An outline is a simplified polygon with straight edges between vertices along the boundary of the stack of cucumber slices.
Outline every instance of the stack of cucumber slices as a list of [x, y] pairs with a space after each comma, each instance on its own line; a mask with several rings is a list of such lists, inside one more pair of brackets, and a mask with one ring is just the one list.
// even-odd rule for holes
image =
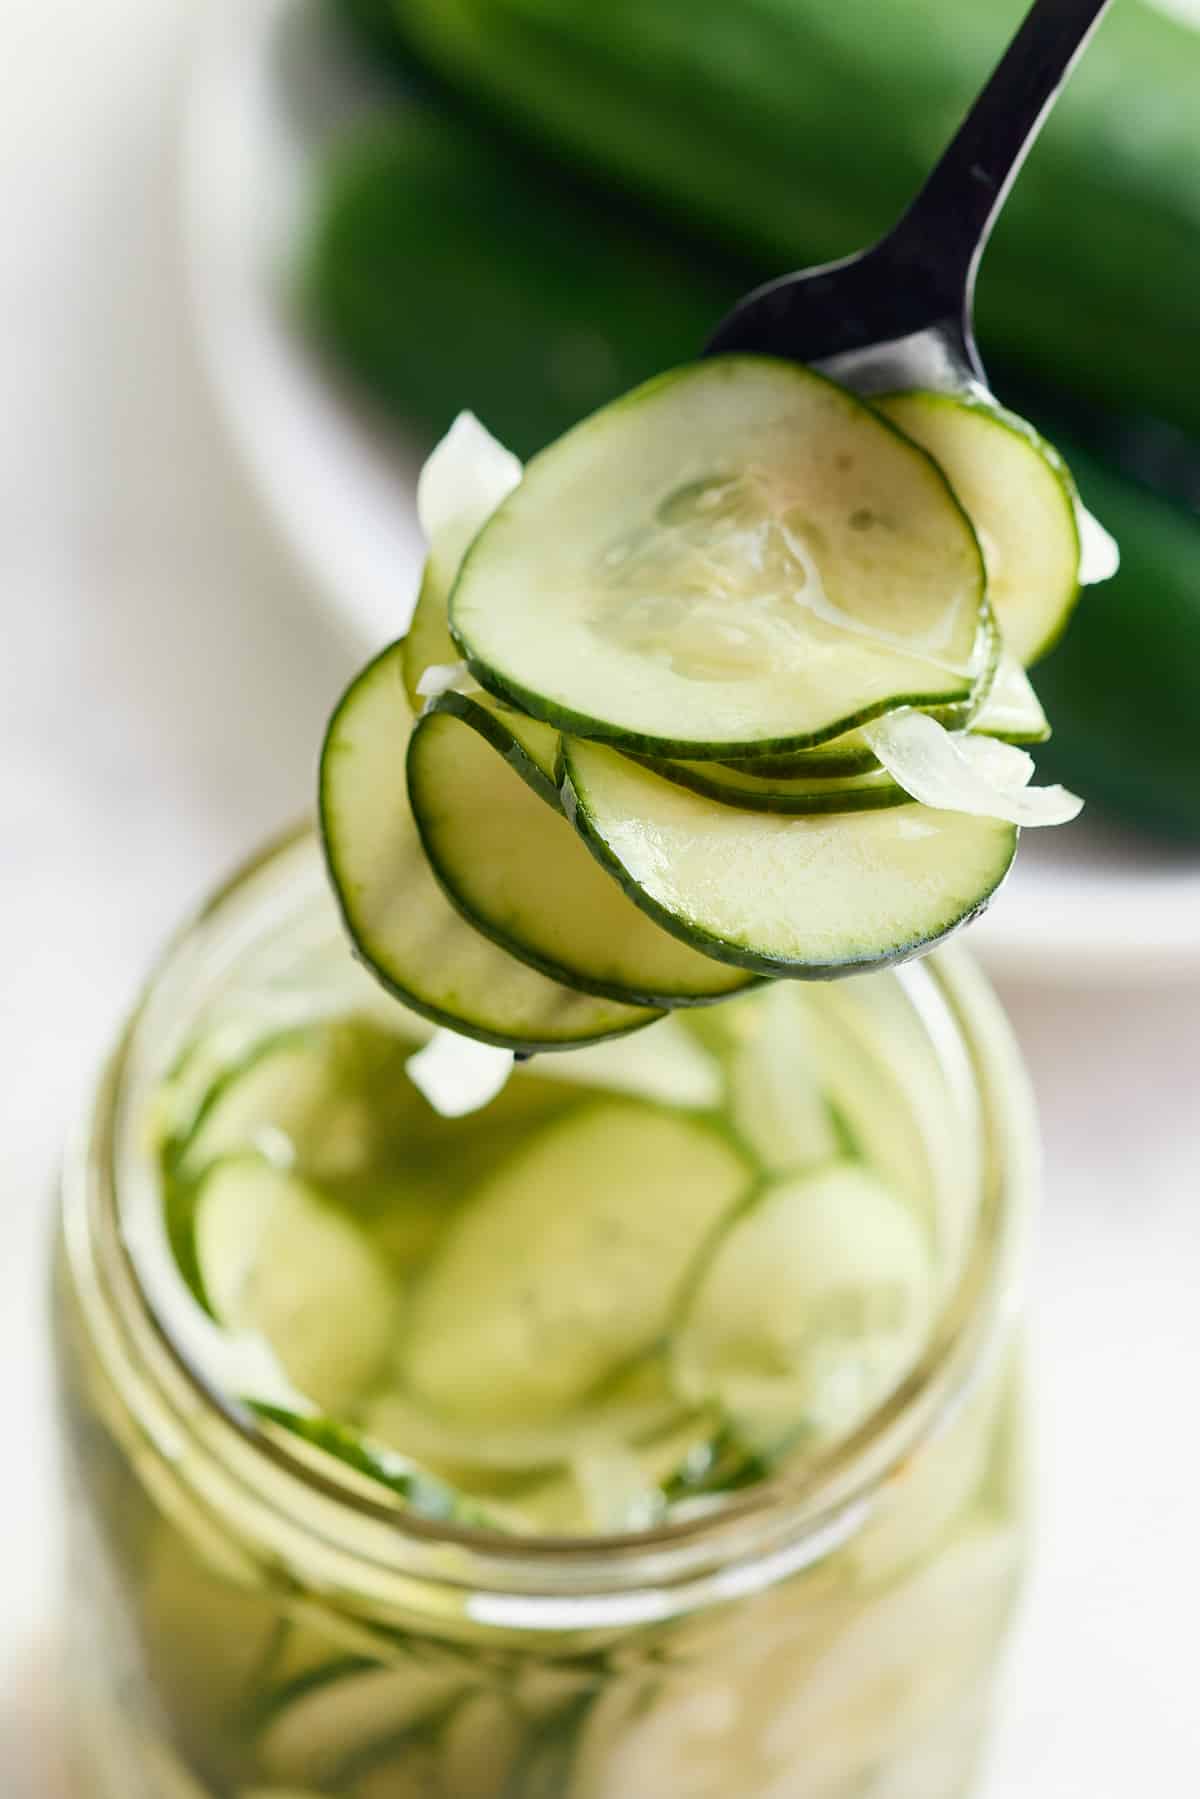
[[322, 751], [320, 809], [328, 865], [351, 939], [367, 967], [410, 1008], [464, 1035], [521, 1052], [562, 1048], [634, 1030], [670, 1008], [718, 1002], [762, 978], [825, 979], [880, 967], [926, 951], [983, 910], [1011, 867], [1020, 826], [1067, 822], [1081, 803], [1060, 788], [1031, 788], [1032, 761], [1022, 745], [1045, 739], [1049, 727], [1024, 669], [1058, 637], [1080, 589], [1083, 512], [1063, 461], [1027, 424], [982, 399], [916, 391], [865, 401], [805, 367], [765, 357], [728, 355], [673, 370], [590, 417], [523, 468], [464, 413], [424, 468], [418, 498], [430, 552], [410, 632], [361, 672], [337, 707]]

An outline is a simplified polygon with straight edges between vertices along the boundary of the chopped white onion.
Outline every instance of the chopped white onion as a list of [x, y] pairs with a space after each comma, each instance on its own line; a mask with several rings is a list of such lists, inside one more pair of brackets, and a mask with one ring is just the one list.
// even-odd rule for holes
[[504, 1088], [513, 1067], [513, 1052], [478, 1042], [447, 1029], [438, 1029], [426, 1045], [407, 1060], [406, 1069], [409, 1077], [435, 1110], [445, 1117], [460, 1117], [483, 1108]]
[[418, 481], [416, 498], [419, 521], [430, 547], [431, 558], [446, 575], [452, 575], [479, 529], [522, 478], [522, 466], [518, 458], [502, 446], [470, 412], [461, 412], [425, 462]]
[[422, 673], [417, 683], [417, 693], [424, 698], [435, 698], [455, 688], [462, 690], [466, 684], [477, 687], [470, 675], [467, 663], [461, 660], [451, 664], [430, 664]]
[[1023, 826], [1044, 826], [1070, 822], [1082, 809], [1082, 801], [1060, 786], [1028, 788], [1033, 762], [1024, 751], [992, 739], [953, 735], [935, 720], [920, 712], [905, 709], [864, 725], [863, 734], [871, 750], [901, 788], [914, 799], [931, 808], [996, 817]]
[[1119, 547], [1116, 540], [1089, 509], [1080, 500], [1076, 500], [1076, 517], [1080, 546], [1079, 584], [1084, 585], [1095, 584], [1109, 579], [1117, 572], [1120, 562]]

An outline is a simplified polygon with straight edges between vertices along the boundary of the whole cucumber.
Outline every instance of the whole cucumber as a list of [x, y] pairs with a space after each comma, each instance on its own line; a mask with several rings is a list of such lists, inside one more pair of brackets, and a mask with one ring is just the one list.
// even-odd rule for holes
[[498, 437], [524, 458], [577, 420], [665, 367], [694, 357], [714, 321], [743, 289], [745, 269], [687, 250], [620, 200], [529, 160], [488, 135], [410, 102], [393, 123], [344, 149], [326, 172], [307, 249], [302, 304], [319, 338], [371, 396], [432, 440], [462, 407], [475, 411]]
[[[396, 36], [449, 84], [480, 99], [519, 134], [653, 199], [771, 272], [841, 254], [869, 242], [891, 223], [917, 188], [1025, 10], [1023, 0], [604, 0], [389, 0]], [[1141, 0], [1119, 0], [1085, 56], [1014, 189], [980, 277], [979, 314], [984, 343], [1011, 354], [1041, 376], [1117, 405], [1138, 406], [1200, 428], [1200, 31]]]
[[1143, 827], [1182, 840], [1200, 840], [1200, 516], [1104, 466], [1059, 435], [1058, 441], [1086, 500], [1119, 541], [1122, 567], [1111, 581], [1086, 589], [1063, 641], [1035, 671], [1036, 687], [1053, 725], [1053, 738], [1037, 752], [1039, 769], [1067, 782], [1098, 808]]

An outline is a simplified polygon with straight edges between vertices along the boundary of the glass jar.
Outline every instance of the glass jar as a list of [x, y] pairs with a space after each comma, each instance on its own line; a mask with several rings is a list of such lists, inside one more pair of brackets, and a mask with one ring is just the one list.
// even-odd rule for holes
[[71, 1540], [68, 1616], [79, 1794], [94, 1799], [734, 1799], [964, 1799], [980, 1753], [995, 1670], [1020, 1578], [1024, 1509], [1016, 1332], [1025, 1229], [1037, 1167], [1027, 1085], [1002, 1016], [979, 974], [957, 953], [819, 990], [859, 1069], [838, 1096], [892, 1175], [932, 1189], [962, 1237], [956, 1273], [920, 1364], [848, 1440], [704, 1514], [636, 1535], [566, 1539], [511, 1538], [413, 1517], [383, 1488], [264, 1425], [224, 1387], [210, 1322], [164, 1269], [157, 1173], [147, 1125], [157, 1087], [203, 1019], [237, 1030], [310, 1018], [340, 1005], [358, 980], [342, 942], [314, 843], [302, 836], [268, 852], [222, 891], [169, 952], [118, 1047], [67, 1161], [55, 1309]]

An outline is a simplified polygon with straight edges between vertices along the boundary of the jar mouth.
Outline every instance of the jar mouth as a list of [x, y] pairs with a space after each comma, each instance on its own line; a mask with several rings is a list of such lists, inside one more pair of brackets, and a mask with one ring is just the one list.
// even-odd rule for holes
[[680, 1611], [681, 1582], [695, 1591], [697, 1603], [738, 1596], [819, 1561], [854, 1534], [912, 1450], [946, 1423], [986, 1371], [1015, 1304], [1029, 1194], [1036, 1180], [1036, 1134], [1027, 1082], [1006, 1021], [984, 978], [956, 949], [891, 971], [923, 1029], [973, 1093], [982, 1141], [982, 1189], [971, 1242], [924, 1351], [905, 1378], [858, 1427], [822, 1451], [725, 1499], [719, 1509], [620, 1534], [524, 1536], [429, 1519], [340, 1465], [271, 1429], [214, 1374], [212, 1344], [222, 1334], [195, 1301], [167, 1252], [169, 1273], [144, 1227], [161, 1209], [157, 1170], [145, 1142], [145, 1101], [169, 1062], [157, 1037], [178, 1001], [216, 961], [230, 965], [254, 933], [294, 917], [297, 885], [323, 891], [323, 870], [309, 831], [301, 828], [263, 850], [219, 889], [174, 941], [154, 971], [117, 1047], [66, 1173], [66, 1249], [78, 1284], [127, 1326], [127, 1349], [176, 1431], [203, 1435], [211, 1468], [227, 1459], [239, 1509], [258, 1484], [269, 1497], [254, 1508], [269, 1536], [268, 1517], [304, 1519], [301, 1532], [395, 1573], [459, 1585], [473, 1588], [467, 1610], [479, 1623], [560, 1629], [576, 1626], [586, 1597], [589, 1625], [628, 1624]]

